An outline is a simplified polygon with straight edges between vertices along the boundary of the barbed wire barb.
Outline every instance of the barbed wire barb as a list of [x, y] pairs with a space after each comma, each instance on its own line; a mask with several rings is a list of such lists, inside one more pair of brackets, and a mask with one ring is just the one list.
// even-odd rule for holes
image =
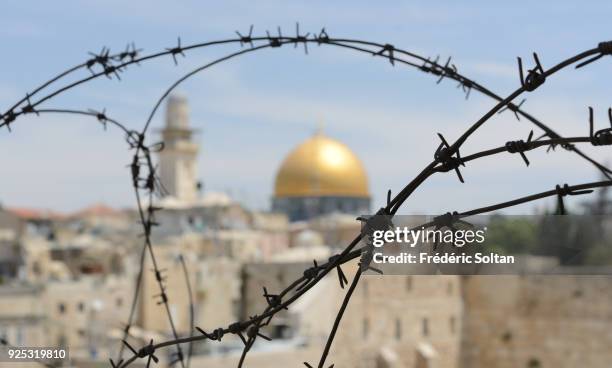
[[110, 49], [104, 46], [98, 55], [92, 52], [87, 53], [93, 57], [86, 61], [86, 66], [93, 75], [96, 75], [92, 68], [98, 63], [104, 70], [107, 67], [110, 60]]
[[394, 54], [395, 48], [392, 44], [385, 44], [380, 50], [372, 54], [375, 56], [382, 56], [388, 58], [389, 61], [391, 65], [395, 66], [395, 58]]
[[594, 125], [593, 108], [589, 106], [589, 133], [590, 139], [592, 144], [596, 146], [604, 145], [608, 145], [612, 144], [612, 108], [608, 108], [608, 117], [610, 125], [610, 128], [605, 128], [594, 132]]
[[241, 48], [244, 44], [250, 44], [251, 48], [255, 47], [254, 46], [252, 37], [252, 33], [254, 28], [254, 25], [250, 25], [249, 31], [247, 35], [242, 35], [237, 29], [235, 32], [238, 36], [240, 39], [240, 44]]
[[522, 140], [514, 141], [510, 141], [505, 144], [506, 149], [510, 153], [519, 153], [527, 166], [531, 165], [524, 152], [531, 149], [530, 143], [532, 142], [533, 135], [534, 133], [532, 129], [528, 136], [527, 141]]
[[457, 88], [461, 88], [462, 90], [465, 94], [465, 99], [468, 100], [472, 89], [473, 87], [473, 83], [469, 80], [460, 79], [458, 84], [457, 87]]
[[453, 64], [451, 62], [451, 56], [449, 56], [446, 62], [442, 68], [439, 79], [436, 82], [436, 84], [440, 84], [445, 77], [447, 77], [454, 76], [457, 72], [457, 67]]
[[108, 65], [104, 67], [104, 74], [107, 78], [112, 80], [112, 76], [115, 76], [120, 82], [121, 78], [119, 74], [122, 70], [121, 68], [113, 65]]
[[304, 279], [303, 283], [296, 288], [296, 291], [300, 291], [302, 289], [307, 285], [311, 282], [310, 281], [316, 278], [320, 270], [316, 260], [313, 260], [313, 266], [305, 270], [304, 269], [303, 275]]
[[[543, 145], [550, 149], [560, 145], [581, 155], [605, 174], [612, 171], [576, 149], [575, 143], [590, 143], [594, 145], [612, 145], [611, 128], [602, 129], [595, 132], [591, 108], [589, 136], [564, 138], [521, 109], [522, 102], [517, 106], [510, 102], [523, 93], [533, 91], [544, 83], [547, 77], [572, 64], [590, 62], [610, 53], [612, 41], [600, 43], [597, 48], [583, 52], [544, 71], [537, 54], [533, 54], [535, 66], [524, 75], [522, 60], [518, 58], [521, 87], [504, 99], [473, 80], [461, 75], [449, 57], [444, 65], [439, 65], [439, 56], [433, 61], [389, 44], [347, 39], [331, 39], [323, 28], [317, 36], [302, 35], [296, 22], [296, 37], [284, 37], [279, 26], [277, 37], [266, 31], [267, 37], [253, 37], [251, 28], [247, 37], [238, 33], [239, 38], [199, 44], [183, 47], [179, 36], [177, 46], [158, 53], [141, 57], [133, 44], [117, 55], [110, 55], [110, 49], [103, 47], [99, 54], [90, 53], [91, 57], [85, 63], [69, 69], [41, 85], [1, 115], [1, 126], [7, 126], [10, 132], [10, 125], [17, 117], [33, 112], [45, 112], [37, 106], [66, 91], [102, 76], [121, 80], [120, 75], [131, 64], [171, 54], [176, 66], [178, 53], [185, 58], [184, 50], [216, 44], [234, 43], [243, 46], [248, 39], [251, 48], [232, 53], [202, 66], [182, 77], [169, 88], [157, 103], [143, 128], [139, 131], [117, 124], [125, 133], [125, 140], [134, 153], [132, 161], [129, 166], [144, 238], [136, 289], [140, 287], [142, 271], [144, 267], [144, 252], [148, 250], [159, 291], [155, 298], [164, 306], [173, 338], [157, 344], [150, 342], [137, 351], [127, 343], [128, 332], [132, 322], [132, 312], [124, 330], [126, 335], [121, 346], [131, 351], [134, 355], [126, 360], [119, 357], [116, 364], [124, 368], [139, 358], [147, 358], [147, 367], [153, 360], [155, 349], [175, 345], [177, 350], [172, 356], [185, 367], [181, 344], [207, 339], [220, 341], [226, 332], [239, 337], [244, 345], [239, 368], [257, 337], [267, 338], [259, 331], [280, 311], [285, 309], [329, 273], [336, 270], [341, 288], [349, 282], [339, 266], [359, 257], [359, 266], [338, 313], [318, 367], [323, 366], [340, 320], [362, 273], [371, 268], [373, 248], [368, 231], [392, 226], [392, 217], [417, 188], [436, 172], [455, 171], [460, 181], [464, 182], [459, 167], [471, 160], [503, 152], [520, 153], [525, 163], [530, 164], [523, 152]], [[434, 154], [434, 160], [392, 198], [388, 190], [386, 206], [376, 212], [377, 216], [361, 216], [362, 230], [340, 253], [330, 257], [326, 263], [319, 264], [313, 259], [313, 266], [304, 270], [303, 275], [277, 294], [270, 294], [263, 288], [267, 304], [263, 313], [254, 315], [247, 320], [231, 323], [226, 329], [219, 327], [209, 334], [198, 327], [194, 327], [201, 335], [179, 338], [170, 310], [164, 271], [158, 267], [151, 240], [152, 228], [158, 225], [154, 215], [158, 208], [153, 205], [153, 199], [163, 188], [157, 174], [157, 169], [150, 154], [164, 148], [145, 144], [147, 129], [160, 103], [180, 82], [212, 66], [238, 56], [266, 48], [274, 48], [293, 43], [295, 48], [303, 42], [306, 54], [308, 42], [316, 42], [387, 58], [392, 65], [408, 65], [438, 77], [437, 84], [445, 78], [457, 81], [468, 97], [472, 89], [496, 100], [497, 104], [472, 125], [452, 145], [438, 132], [441, 141]], [[519, 115], [542, 129], [549, 140], [532, 140], [533, 130], [526, 141], [512, 141], [501, 147], [481, 152], [462, 158], [459, 151], [467, 139], [499, 110], [510, 109], [520, 121]], [[553, 190], [461, 213], [454, 212], [434, 221], [434, 226], [445, 221], [452, 226], [468, 215], [488, 212], [556, 195], [561, 202], [565, 196], [590, 193], [594, 188], [612, 185], [612, 180], [571, 186], [558, 184]], [[92, 75], [63, 85], [32, 102], [30, 98], [46, 87], [81, 68], [88, 69]], [[74, 110], [46, 109], [46, 112], [76, 113], [94, 116], [106, 127], [107, 122], [116, 123], [105, 115], [94, 111], [83, 112]], [[367, 244], [360, 248], [356, 247], [364, 238]], [[265, 41], [254, 47], [253, 40]], [[607, 112], [612, 125], [612, 109]], [[138, 299], [134, 296], [133, 307]], [[292, 291], [291, 297], [285, 296]]]
[[181, 39], [179, 36], [177, 39], [177, 46], [170, 48], [166, 48], [166, 49], [171, 55], [173, 59], [175, 65], [179, 65], [177, 60], [176, 55], [180, 55], [184, 57], [185, 57], [184, 50], [184, 49], [181, 45]]
[[330, 39], [330, 38], [326, 31], [325, 27], [324, 26], [316, 37], [317, 44], [320, 45], [323, 43], [329, 43]]
[[24, 114], [34, 113], [38, 116], [40, 115], [38, 111], [36, 110], [35, 109], [31, 102], [30, 97], [31, 97], [29, 93], [26, 93], [26, 95], [25, 99], [27, 103], [21, 110], [21, 113]]
[[574, 196], [577, 195], [581, 195], [591, 193], [594, 191], [591, 189], [581, 190], [577, 190], [570, 188], [568, 184], [562, 185], [564, 186], [556, 185], [555, 189], [557, 193], [558, 203], [558, 208], [559, 214], [564, 215], [566, 214], [563, 198], [568, 195]]
[[281, 47], [282, 45], [280, 38], [281, 36], [280, 27], [278, 27], [278, 31], [279, 35], [278, 37], [271, 36], [268, 30], [266, 30], [267, 39], [269, 42], [269, 46], [273, 48]]
[[518, 63], [519, 74], [521, 85], [525, 90], [529, 92], [533, 91], [543, 84], [546, 80], [546, 74], [536, 53], [534, 51], [533, 55], [534, 61], [536, 65], [533, 69], [529, 69], [526, 76], [524, 76], [522, 61], [521, 57], [517, 57]]
[[139, 54], [144, 50], [140, 49], [137, 49], [134, 42], [132, 42], [127, 44], [125, 50], [116, 55], [115, 55], [110, 58], [119, 62], [124, 62], [126, 59], [139, 65], [139, 62], [135, 59], [137, 59]]
[[[434, 159], [440, 163], [441, 171], [447, 171], [454, 170], [457, 176], [461, 183], [465, 183], [462, 175], [459, 169], [459, 166], [465, 166], [464, 162], [461, 159], [460, 154], [458, 148], [453, 154], [451, 147], [441, 133], [437, 133], [438, 137], [440, 138], [441, 142], [434, 154]], [[456, 153], [456, 157], [452, 156]]]
[[311, 34], [309, 32], [303, 35], [300, 33], [300, 29], [299, 22], [296, 22], [296, 34], [295, 39], [294, 48], [297, 48], [299, 42], [303, 43], [304, 47], [304, 51], [307, 56], [308, 54], [308, 48], [307, 46], [308, 42], [308, 38]]
[[106, 115], [106, 108], [102, 108], [104, 109], [102, 111], [98, 111], [93, 109], [88, 109], [89, 112], [95, 115], [96, 119], [100, 122], [103, 127], [103, 128], [106, 132], [107, 128], [108, 118]]
[[9, 132], [12, 132], [10, 125], [12, 123], [16, 120], [16, 115], [13, 110], [10, 110], [2, 116], [3, 120], [3, 123], [6, 127]]

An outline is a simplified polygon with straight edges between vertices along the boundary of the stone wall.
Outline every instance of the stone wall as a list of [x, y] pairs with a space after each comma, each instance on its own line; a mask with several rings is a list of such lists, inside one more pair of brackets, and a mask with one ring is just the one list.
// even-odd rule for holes
[[466, 307], [463, 325], [462, 366], [467, 368], [492, 367], [525, 367], [529, 368], [548, 367], [609, 367], [612, 360], [612, 277], [600, 276], [547, 276], [471, 276], [464, 279], [463, 288]]

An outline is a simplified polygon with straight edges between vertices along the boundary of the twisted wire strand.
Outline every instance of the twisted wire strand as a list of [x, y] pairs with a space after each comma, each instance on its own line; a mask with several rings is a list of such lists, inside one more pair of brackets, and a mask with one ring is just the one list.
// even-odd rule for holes
[[[594, 55], [603, 54], [599, 48], [588, 50], [564, 61], [545, 71], [534, 54], [539, 69], [530, 70], [527, 77], [523, 78], [520, 57], [521, 87], [503, 99], [471, 80], [459, 74], [449, 60], [445, 65], [396, 48], [388, 44], [383, 45], [366, 41], [343, 39], [332, 39], [322, 33], [312, 38], [299, 34], [299, 27], [295, 37], [277, 36], [258, 37], [242, 36], [236, 39], [209, 42], [183, 47], [179, 46], [151, 55], [133, 59], [116, 65], [103, 63], [103, 71], [61, 87], [32, 103], [30, 99], [48, 86], [77, 70], [89, 66], [85, 64], [70, 69], [47, 82], [2, 114], [0, 126], [9, 126], [19, 115], [38, 112], [60, 112], [96, 116], [101, 121], [114, 123], [106, 118], [100, 119], [99, 113], [56, 109], [36, 110], [37, 106], [64, 92], [101, 76], [120, 78], [119, 73], [129, 65], [171, 54], [176, 63], [175, 56], [187, 50], [221, 44], [240, 42], [240, 44], [260, 41], [266, 43], [227, 55], [192, 71], [171, 85], [157, 102], [140, 133], [130, 131], [119, 125], [126, 133], [128, 141], [135, 150], [134, 161], [138, 162], [144, 156], [150, 177], [156, 174], [150, 155], [150, 147], [144, 144], [145, 134], [154, 115], [164, 99], [173, 89], [185, 80], [203, 70], [237, 56], [262, 49], [280, 47], [285, 44], [304, 45], [306, 53], [308, 43], [327, 44], [368, 53], [388, 59], [392, 65], [398, 63], [416, 67], [425, 72], [440, 76], [439, 82], [444, 78], [456, 80], [469, 92], [472, 88], [497, 100], [498, 104], [467, 129], [455, 142], [449, 145], [440, 134], [445, 146], [439, 146], [433, 161], [428, 165], [377, 213], [393, 216], [414, 190], [435, 172], [455, 170], [463, 182], [458, 166], [475, 159], [506, 151], [513, 153], [547, 145], [561, 144], [589, 161], [606, 175], [611, 171], [576, 149], [572, 144], [586, 142], [585, 137], [563, 138], [527, 113], [511, 102], [526, 91], [532, 91], [539, 87], [549, 76], [566, 67]], [[463, 158], [459, 157], [459, 149], [476, 130], [502, 108], [508, 108], [543, 129], [551, 139], [545, 141], [525, 142], [526, 146], [506, 146], [474, 154]], [[291, 304], [333, 270], [361, 254], [360, 249], [354, 249], [364, 235], [360, 233], [345, 249], [332, 260], [306, 270], [302, 276], [277, 295], [281, 300], [292, 291], [297, 290], [292, 296], [274, 306], [268, 305], [262, 314], [245, 321], [239, 321], [225, 328], [218, 328], [214, 336], [219, 340], [224, 333], [241, 334], [246, 328], [249, 337], [239, 363], [240, 368], [257, 335], [259, 327], [266, 325], [277, 312]], [[179, 338], [174, 325], [150, 239], [151, 228], [156, 225], [153, 216], [155, 209], [153, 204], [154, 183], [145, 187], [148, 191], [148, 204], [145, 209], [139, 191], [144, 188], [138, 185], [139, 176], [135, 175], [134, 187], [141, 223], [144, 229], [143, 260], [145, 248], [151, 257], [159, 287], [172, 330], [174, 339], [156, 344], [151, 343], [137, 352], [125, 343], [135, 354], [126, 361], [120, 360], [117, 366], [125, 367], [141, 357], [151, 357], [157, 348], [176, 345], [180, 364], [185, 367], [180, 344], [210, 338], [208, 334]], [[496, 210], [554, 195], [562, 196], [572, 191], [611, 185], [611, 180], [574, 186], [558, 187], [553, 190], [459, 214], [463, 216]], [[344, 311], [361, 274], [359, 270], [355, 276], [335, 321], [318, 367], [323, 365]], [[418, 60], [423, 64], [397, 58], [398, 53]], [[27, 101], [27, 105], [17, 112], [13, 111]], [[362, 46], [381, 48], [375, 52]], [[142, 265], [137, 283], [141, 283]]]
[[[459, 218], [464, 218], [510, 207], [558, 195], [557, 189], [553, 189], [503, 202], [474, 209], [458, 213]], [[350, 261], [360, 257], [364, 248], [357, 248], [346, 253], [345, 256], [339, 257], [333, 262], [322, 263], [320, 266], [322, 270], [318, 277], [306, 286], [311, 287], [327, 274], [327, 270], [344, 264]], [[179, 344], [204, 340], [211, 340], [209, 336], [204, 335], [194, 336], [161, 342], [154, 345], [156, 349]], [[578, 191], [612, 186], [612, 181], [598, 181], [568, 186], [569, 191]], [[274, 308], [270, 309], [273, 314], [289, 306], [308, 290], [302, 289], [290, 298], [284, 301]], [[280, 293], [285, 295], [295, 289], [296, 285], [306, 280], [303, 276], [295, 281]], [[436, 225], [435, 221], [430, 221], [414, 227], [414, 229], [432, 227]], [[133, 356], [124, 362], [120, 367], [127, 367], [139, 357]], [[255, 322], [252, 320], [241, 322], [247, 326]], [[230, 333], [230, 328], [223, 328], [224, 333]]]
[[[530, 90], [527, 86], [523, 85], [519, 89], [503, 100], [469, 128], [457, 141], [447, 148], [451, 155], [466, 141], [468, 137], [496, 112], [515, 98], [524, 92]], [[394, 214], [411, 192], [410, 189], [411, 184], [419, 183], [417, 186], [433, 173], [433, 168], [438, 164], [443, 162], [437, 158], [421, 172], [414, 181], [407, 186], [408, 190], [404, 190], [389, 203], [388, 206], [395, 206], [390, 214]], [[559, 64], [548, 71], [545, 75], [551, 75], [567, 66], [593, 54], [592, 50], [582, 53]], [[241, 367], [248, 347], [246, 345], [241, 358], [238, 367]], [[354, 245], [354, 243], [348, 247], [341, 253], [340, 257], [350, 251]], [[328, 345], [332, 343], [333, 333], [328, 341]], [[324, 360], [323, 358], [318, 367], [322, 367]], [[342, 314], [339, 314], [336, 320], [340, 320]]]
[[[457, 81], [462, 87], [467, 87], [469, 91], [473, 89], [500, 102], [504, 102], [501, 97], [477, 82], [464, 76], [456, 70], [440, 64], [436, 60], [432, 60], [408, 51], [385, 44], [361, 40], [341, 38], [329, 38], [324, 28], [319, 35], [313, 34], [312, 38], [304, 38], [300, 36], [292, 37], [285, 36], [273, 37], [269, 35], [265, 37], [254, 37], [248, 36], [248, 42], [267, 42], [266, 46], [260, 48], [273, 47], [279, 47], [284, 44], [315, 43], [319, 45], [332, 45], [366, 53], [390, 60], [393, 64], [398, 63], [414, 67], [421, 71]], [[30, 99], [51, 84], [74, 72], [86, 67], [88, 63], [82, 63], [60, 74], [29, 93], [5, 112], [2, 117], [9, 116], [13, 119], [26, 111], [14, 113], [15, 109], [25, 102], [30, 104], [25, 107], [34, 107], [63, 92], [94, 79], [109, 75], [107, 69], [63, 87], [49, 94], [35, 103], [30, 103]], [[531, 115], [509, 101], [504, 105], [516, 114], [522, 116], [546, 132], [551, 138], [560, 137], [557, 133]], [[173, 54], [173, 49], [168, 50], [141, 57], [134, 56], [128, 61], [113, 66], [113, 70], [121, 70], [132, 64], [138, 64], [142, 62]], [[246, 44], [244, 37], [199, 43], [179, 48], [181, 52], [190, 50], [234, 43]], [[611, 170], [582, 152], [569, 147], [573, 151], [596, 167], [606, 175], [611, 174]], [[358, 45], [378, 48], [383, 50], [390, 47], [395, 53], [387, 54], [352, 45]], [[412, 58], [422, 63], [422, 65], [399, 58], [397, 53]], [[9, 125], [11, 121], [4, 120], [0, 125], [0, 127]], [[589, 54], [599, 54], [599, 47]], [[112, 60], [122, 54], [116, 54], [108, 58]], [[273, 44], [276, 39], [279, 43]]]
[[[195, 330], [195, 315], [194, 308], [195, 306], [193, 298], [193, 293], [190, 279], [188, 270], [183, 256], [181, 254], [179, 257], [185, 280], [185, 284], [187, 288], [188, 295], [189, 309], [189, 319], [190, 333], [190, 337], [192, 337]], [[192, 343], [189, 343], [188, 348], [187, 359], [186, 364], [186, 368], [190, 368], [191, 359], [193, 352], [193, 347]]]

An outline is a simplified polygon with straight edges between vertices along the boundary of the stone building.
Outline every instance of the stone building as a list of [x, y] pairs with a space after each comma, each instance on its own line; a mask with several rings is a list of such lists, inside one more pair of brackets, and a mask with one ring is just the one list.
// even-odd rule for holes
[[[156, 247], [156, 260], [159, 269], [163, 270], [164, 286], [167, 292], [169, 303], [169, 308], [172, 314], [177, 331], [183, 334], [190, 334], [190, 301], [194, 302], [194, 324], [206, 330], [228, 324], [238, 318], [240, 299], [240, 264], [227, 257], [198, 257], [197, 248], [185, 249], [190, 244], [185, 244], [181, 241], [173, 244], [161, 244]], [[160, 291], [153, 272], [145, 272], [143, 277], [142, 292], [140, 299], [137, 325], [150, 332], [162, 334], [171, 331], [164, 305], [158, 304]], [[189, 290], [187, 286], [183, 268], [179, 257], [181, 253], [188, 273], [192, 294], [190, 299]], [[148, 259], [144, 269], [149, 270], [153, 267]]]
[[74, 358], [100, 359], [106, 356], [118, 346], [121, 336], [113, 331], [122, 329], [122, 324], [129, 312], [132, 295], [131, 290], [132, 284], [123, 278], [110, 276], [105, 278], [95, 277], [83, 277], [77, 280], [47, 282], [39, 299], [45, 310], [45, 314], [53, 324], [47, 337], [49, 346], [66, 346], [70, 348], [70, 355]]
[[[223, 194], [198, 192], [196, 161], [198, 150], [189, 124], [186, 98], [171, 96], [168, 103], [165, 127], [162, 134], [166, 147], [159, 155], [161, 181], [168, 193], [161, 201], [153, 241], [157, 265], [162, 271], [171, 314], [180, 336], [192, 334], [190, 309], [192, 301], [194, 325], [208, 331], [257, 314], [267, 307], [263, 286], [272, 294], [278, 293], [312, 266], [313, 258], [323, 264], [341, 246], [345, 246], [361, 230], [355, 215], [370, 213], [370, 199], [366, 172], [357, 157], [344, 144], [318, 133], [293, 150], [284, 161], [276, 177], [272, 207], [275, 213], [252, 212]], [[595, 367], [608, 368], [612, 359], [612, 285], [610, 276], [455, 276], [363, 275], [345, 312], [325, 366], [364, 368]], [[137, 220], [123, 214], [99, 204], [60, 221], [55, 216], [18, 211], [26, 226], [37, 229], [22, 239], [23, 221], [0, 211], [0, 275], [14, 278], [21, 263], [27, 284], [13, 283], [0, 285], [0, 336], [17, 345], [44, 346], [70, 346], [71, 354], [85, 361], [99, 362], [115, 354], [130, 309], [142, 246]], [[244, 365], [255, 368], [296, 366], [304, 362], [316, 366], [347, 289], [340, 288], [335, 269], [288, 308], [277, 314], [263, 332], [275, 339], [269, 342], [258, 339]], [[160, 291], [152, 269], [150, 256], [148, 252], [130, 340], [136, 346], [171, 339], [165, 306], [158, 304]], [[191, 365], [210, 368], [235, 366], [243, 346], [236, 337], [227, 333], [221, 342], [194, 343], [195, 354]], [[357, 260], [341, 266], [349, 280], [356, 272]], [[164, 364], [172, 348], [158, 352]], [[14, 246], [23, 239], [21, 250]], [[185, 277], [182, 258], [188, 271]]]
[[0, 337], [13, 346], [47, 346], [50, 342], [47, 338], [51, 321], [46, 312], [44, 304], [39, 302], [44, 289], [39, 285], [16, 283], [12, 283], [0, 286]]
[[0, 286], [0, 337], [6, 340], [10, 345], [24, 347], [69, 347], [71, 358], [81, 358], [94, 359], [107, 356], [109, 352], [118, 346], [120, 335], [113, 336], [113, 329], [121, 329], [121, 323], [129, 311], [131, 293], [122, 280], [110, 277], [104, 279], [96, 278], [85, 278], [69, 281], [51, 281], [44, 283], [21, 283], [15, 282]]
[[[411, 276], [403, 275], [369, 276], [363, 275], [359, 284], [344, 315], [328, 361], [337, 365], [362, 368], [421, 367], [459, 367], [462, 337], [462, 321], [464, 306], [461, 288], [461, 279], [457, 276]], [[309, 361], [316, 362], [328, 336], [335, 317], [346, 291], [339, 286], [337, 277], [334, 271], [294, 303], [288, 310], [279, 312], [266, 332], [275, 338], [286, 339], [290, 349], [291, 341], [299, 340], [303, 348], [301, 354], [308, 350], [312, 351]], [[277, 293], [302, 274], [303, 269], [311, 266], [312, 262], [249, 264], [243, 274], [243, 318], [263, 310], [266, 304], [261, 292], [263, 285], [272, 293]], [[356, 261], [343, 265], [344, 272], [349, 276], [355, 273], [357, 265]]]
[[[433, 368], [514, 367], [534, 368], [553, 367], [608, 367], [612, 357], [609, 348], [612, 344], [612, 286], [610, 276], [545, 275], [462, 276], [429, 275], [417, 276], [363, 276], [343, 317], [327, 361], [329, 365], [363, 368]], [[294, 365], [304, 361], [316, 366], [346, 289], [340, 289], [335, 273], [330, 274], [282, 313], [266, 332], [277, 339], [270, 348], [264, 340], [256, 344], [245, 363], [252, 368], [272, 367], [276, 361]], [[247, 309], [242, 316], [256, 313], [266, 305], [260, 289], [265, 285], [271, 293], [278, 292], [309, 264], [282, 263], [274, 264], [248, 265], [245, 275], [244, 299]], [[239, 356], [240, 350], [223, 356], [198, 357], [197, 363], [213, 368], [235, 364]], [[344, 272], [349, 275], [354, 273], [356, 264], [343, 265]]]
[[499, 276], [469, 276], [462, 279], [464, 304], [461, 356], [461, 367], [479, 368], [484, 367], [517, 367], [534, 368], [557, 367], [608, 367], [612, 361], [612, 276], [563, 275]]
[[23, 250], [21, 242], [24, 230], [25, 224], [17, 215], [0, 207], [0, 281], [18, 277], [24, 262], [23, 255]]

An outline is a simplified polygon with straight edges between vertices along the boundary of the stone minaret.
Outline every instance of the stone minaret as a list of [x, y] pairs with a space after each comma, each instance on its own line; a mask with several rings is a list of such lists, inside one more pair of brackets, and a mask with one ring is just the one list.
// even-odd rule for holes
[[187, 100], [184, 96], [173, 95], [168, 98], [166, 114], [166, 125], [162, 132], [162, 136], [165, 146], [159, 155], [160, 175], [161, 181], [169, 195], [185, 202], [192, 202], [196, 200], [198, 195], [197, 180], [196, 159], [198, 151], [198, 144], [192, 141], [193, 130], [189, 126], [189, 110]]

